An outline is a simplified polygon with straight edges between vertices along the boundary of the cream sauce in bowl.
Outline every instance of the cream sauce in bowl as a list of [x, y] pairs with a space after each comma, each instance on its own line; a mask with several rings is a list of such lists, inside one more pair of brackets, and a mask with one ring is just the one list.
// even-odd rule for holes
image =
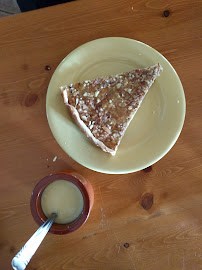
[[67, 224], [77, 219], [82, 212], [84, 205], [83, 197], [78, 187], [74, 184], [68, 181], [64, 180], [56, 180], [48, 185], [44, 190], [42, 194], [41, 201], [41, 206], [43, 211], [46, 216], [46, 217], [50, 217], [52, 213], [56, 213], [58, 215], [55, 220], [55, 223], [62, 224]]

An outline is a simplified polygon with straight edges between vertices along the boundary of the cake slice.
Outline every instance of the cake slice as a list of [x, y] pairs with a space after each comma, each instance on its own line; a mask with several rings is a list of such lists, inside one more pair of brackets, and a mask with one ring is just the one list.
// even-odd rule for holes
[[63, 97], [65, 105], [68, 107], [70, 113], [82, 131], [98, 146], [104, 151], [110, 153], [114, 156], [128, 126], [136, 113], [149, 89], [162, 69], [162, 67], [158, 64], [147, 68], [139, 69], [135, 69], [129, 72], [107, 76], [91, 80], [87, 80], [83, 82], [75, 83], [65, 86], [60, 87]]

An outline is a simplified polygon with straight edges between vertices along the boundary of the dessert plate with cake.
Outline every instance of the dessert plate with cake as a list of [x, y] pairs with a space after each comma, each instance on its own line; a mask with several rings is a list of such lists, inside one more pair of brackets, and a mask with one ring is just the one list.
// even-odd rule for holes
[[66, 153], [79, 163], [88, 168], [100, 172], [114, 174], [131, 173], [145, 168], [152, 165], [164, 156], [173, 146], [180, 134], [184, 122], [186, 107], [185, 97], [182, 85], [176, 72], [169, 62], [158, 52], [147, 45], [135, 40], [124, 38], [113, 37], [95, 40], [82, 45], [70, 53], [59, 65], [52, 76], [48, 89], [46, 101], [47, 118], [52, 132], [56, 140]]

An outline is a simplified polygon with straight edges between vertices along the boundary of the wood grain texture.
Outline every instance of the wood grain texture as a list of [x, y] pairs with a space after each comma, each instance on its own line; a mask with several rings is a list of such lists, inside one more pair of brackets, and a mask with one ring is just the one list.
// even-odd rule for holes
[[[40, 179], [52, 172], [68, 169], [76, 170], [91, 181], [95, 194], [95, 203], [89, 219], [85, 225], [75, 233], [67, 236], [48, 235], [28, 266], [28, 270], [93, 269], [155, 270], [159, 269], [170, 270], [186, 269], [197, 270], [202, 269], [202, 172], [201, 163], [202, 159], [201, 134], [201, 63], [202, 43], [200, 37], [202, 26], [201, 14], [202, 10], [201, 1], [177, 0], [166, 1], [162, 0], [135, 1], [113, 0], [78, 1], [0, 19], [0, 168], [0, 261], [1, 269], [11, 269], [10, 264], [12, 258], [38, 227], [32, 219], [29, 207], [30, 196], [34, 187]], [[79, 45], [94, 39], [109, 36], [121, 36], [139, 40], [153, 47], [165, 56], [175, 68], [182, 82], [186, 96], [187, 110], [185, 124], [180, 137], [175, 145], [165, 157], [150, 168], [140, 172], [126, 175], [107, 175], [94, 172], [82, 167], [66, 155], [55, 141], [48, 126], [45, 110], [45, 101], [48, 83], [56, 67], [65, 56]], [[163, 16], [165, 10], [169, 11], [169, 17]], [[47, 64], [52, 69], [47, 69]], [[57, 160], [53, 162], [55, 155]]]

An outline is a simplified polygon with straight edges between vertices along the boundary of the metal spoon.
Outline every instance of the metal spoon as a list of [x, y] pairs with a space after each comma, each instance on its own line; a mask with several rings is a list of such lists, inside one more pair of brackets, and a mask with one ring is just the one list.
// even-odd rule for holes
[[48, 232], [54, 221], [57, 216], [57, 214], [56, 213], [52, 213], [50, 217], [51, 218], [48, 218], [26, 243], [22, 248], [16, 255], [12, 260], [11, 264], [14, 270], [24, 270], [29, 262]]

